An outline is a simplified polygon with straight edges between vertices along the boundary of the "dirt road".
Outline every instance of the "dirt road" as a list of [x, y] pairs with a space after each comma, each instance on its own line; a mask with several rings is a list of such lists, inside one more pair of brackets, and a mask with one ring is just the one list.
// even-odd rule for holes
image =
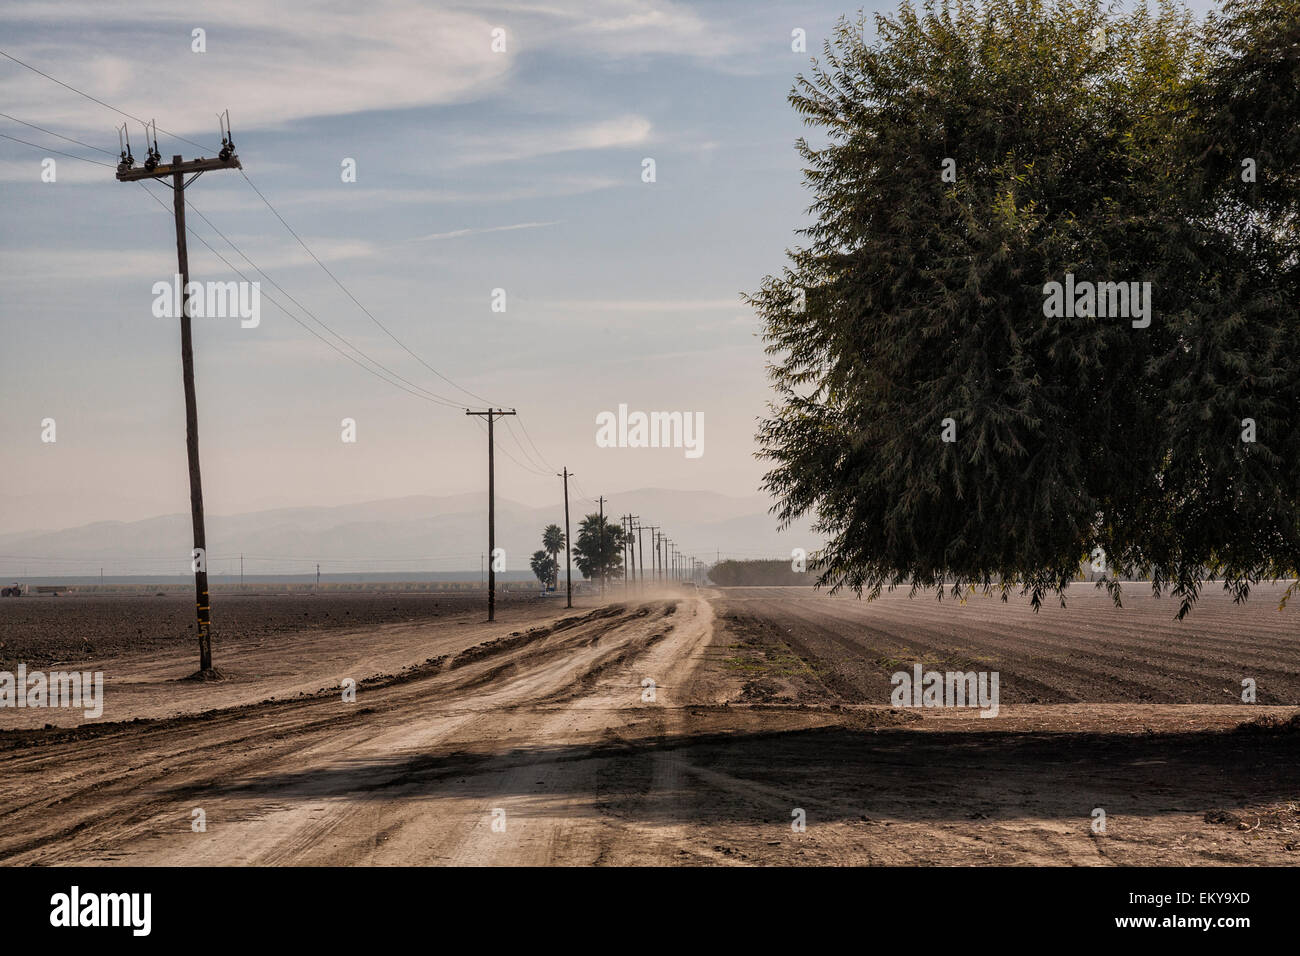
[[[336, 690], [247, 704], [241, 682], [192, 688], [209, 712], [182, 717], [0, 733], [0, 862], [7, 864], [620, 864], [1293, 863], [1300, 858], [1300, 733], [1280, 729], [1230, 730], [1262, 714], [1288, 718], [1295, 708], [1092, 702], [1006, 705], [993, 721], [969, 712], [899, 710], [853, 699], [812, 652], [807, 660], [783, 639], [780, 621], [792, 599], [725, 592], [681, 594], [551, 614], [531, 631], [511, 622], [471, 625], [451, 639], [444, 624], [404, 633], [411, 669], [361, 685], [354, 704]], [[1092, 832], [1097, 807], [1106, 812], [1106, 833]], [[738, 620], [736, 597], [753, 620]], [[387, 646], [382, 628], [371, 643]]]

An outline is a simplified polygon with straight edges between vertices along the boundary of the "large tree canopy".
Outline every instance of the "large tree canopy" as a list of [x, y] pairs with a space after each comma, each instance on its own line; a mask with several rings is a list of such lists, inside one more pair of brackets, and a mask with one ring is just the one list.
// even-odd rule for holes
[[[991, 0], [900, 8], [895, 17], [876, 16], [877, 37], [868, 42], [866, 20], [841, 21], [809, 75], [799, 77], [790, 101], [818, 137], [799, 141], [813, 218], [782, 276], [768, 276], [750, 300], [762, 317], [777, 397], [759, 435], [782, 523], [811, 512], [829, 541], [817, 561], [821, 583], [878, 594], [885, 587], [1023, 590], [1036, 608], [1048, 592], [1062, 595], [1090, 554], [1103, 558], [1116, 602], [1121, 578], [1149, 577], [1157, 593], [1171, 589], [1184, 616], [1206, 579], [1220, 579], [1242, 600], [1258, 580], [1294, 576], [1300, 566], [1300, 252], [1296, 237], [1300, 172], [1300, 0], [1239, 0], [1202, 23], [1174, 3], [1120, 15], [1091, 0]], [[1050, 284], [1150, 283], [1150, 315], [1119, 314], [1118, 289], [1056, 310], [1047, 299]]]

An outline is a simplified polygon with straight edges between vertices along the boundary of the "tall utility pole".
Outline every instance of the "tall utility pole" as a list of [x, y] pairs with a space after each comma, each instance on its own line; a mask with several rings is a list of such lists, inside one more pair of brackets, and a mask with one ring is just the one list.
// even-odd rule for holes
[[600, 557], [600, 593], [602, 600], [605, 593], [605, 582], [608, 558], [604, 550], [605, 540], [605, 532], [604, 509], [605, 498], [602, 495], [598, 500], [600, 511], [600, 537], [599, 541]]
[[122, 150], [121, 162], [117, 166], [116, 179], [122, 183], [151, 179], [165, 181], [170, 177], [173, 191], [176, 240], [182, 304], [180, 309], [181, 353], [186, 415], [186, 435], [194, 548], [191, 561], [195, 576], [196, 608], [201, 673], [212, 672], [212, 664], [206, 542], [199, 453], [190, 304], [188, 291], [189, 273], [186, 237], [184, 192], [204, 171], [242, 168], [227, 128], [223, 130], [222, 148], [217, 158], [201, 158], [188, 161], [175, 154], [171, 164], [161, 164], [155, 134], [144, 167], [136, 168], [128, 147]]
[[571, 473], [567, 472], [567, 467], [565, 467], [561, 476], [564, 480], [565, 518], [566, 580], [566, 608], [572, 608], [571, 548], [569, 502], [567, 480]]
[[488, 557], [493, 558], [488, 563], [488, 621], [495, 621], [495, 524], [494, 489], [494, 438], [493, 425], [495, 418], [515, 414], [515, 410], [489, 409], [482, 411], [465, 410], [467, 416], [486, 416], [488, 427], [488, 541], [489, 546]]
[[659, 526], [647, 526], [646, 530], [651, 530], [652, 534], [652, 571], [651, 578], [652, 582], [657, 582], [661, 576], [662, 570], [662, 562], [657, 560], [657, 554], [655, 545], [656, 537], [659, 531]]
[[244, 556], [241, 552], [240, 559], [240, 590], [242, 591], [244, 588]]
[[636, 559], [636, 550], [634, 536], [634, 522], [639, 519], [639, 516], [629, 514], [625, 516], [627, 524], [627, 531], [626, 535], [630, 569], [632, 573], [629, 585], [639, 583], [639, 579], [637, 571], [638, 563]]
[[627, 515], [620, 516], [622, 554], [624, 562], [624, 573], [623, 577], [624, 589], [625, 596], [631, 587], [631, 565], [628, 554], [628, 546]]
[[624, 515], [621, 519], [623, 530], [623, 548], [626, 572], [624, 580], [626, 593], [632, 587], [635, 571], [634, 563], [630, 548], [631, 536], [629, 515]]
[[638, 582], [644, 584], [644, 545], [642, 532], [644, 527], [638, 524], [636, 527], [636, 534], [639, 551], [638, 564], [641, 573], [638, 578]]

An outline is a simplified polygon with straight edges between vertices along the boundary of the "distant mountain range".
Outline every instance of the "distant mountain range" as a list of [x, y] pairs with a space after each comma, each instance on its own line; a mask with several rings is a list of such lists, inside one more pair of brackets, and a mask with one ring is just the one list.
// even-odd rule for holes
[[[443, 497], [415, 496], [331, 507], [295, 507], [226, 516], [209, 515], [206, 523], [210, 572], [238, 574], [241, 553], [248, 574], [304, 573], [320, 562], [322, 573], [402, 571], [478, 571], [487, 548], [485, 495], [477, 494]], [[187, 573], [192, 542], [189, 514], [176, 514], [126, 522], [101, 521], [65, 530], [0, 534], [0, 578], [33, 581], [42, 576], [94, 574], [102, 567], [106, 575]], [[788, 556], [794, 546], [811, 550], [820, 544], [804, 524], [778, 534], [769, 499], [759, 496], [735, 497], [709, 492], [643, 489], [621, 493], [607, 502], [607, 515], [638, 514], [644, 523], [660, 526], [681, 551], [712, 563], [716, 555], [744, 558]], [[540, 547], [541, 530], [547, 523], [564, 524], [563, 506], [538, 509], [498, 497], [496, 504], [497, 545], [506, 549], [506, 567], [513, 571], [527, 571], [529, 556]], [[578, 498], [570, 501], [574, 531], [583, 515], [597, 511], [593, 503]], [[650, 563], [650, 533], [645, 532], [646, 564]]]

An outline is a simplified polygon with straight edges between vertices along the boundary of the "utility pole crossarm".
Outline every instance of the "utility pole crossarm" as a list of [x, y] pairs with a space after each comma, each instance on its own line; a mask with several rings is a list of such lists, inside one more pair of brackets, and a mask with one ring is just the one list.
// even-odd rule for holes
[[172, 163], [158, 165], [151, 170], [145, 166], [129, 168], [116, 172], [117, 181], [129, 182], [147, 179], [159, 179], [179, 175], [183, 176], [192, 173], [198, 174], [207, 171], [225, 169], [243, 169], [237, 156], [233, 155], [228, 161], [217, 158], [200, 158], [182, 162], [181, 157], [175, 157]]

